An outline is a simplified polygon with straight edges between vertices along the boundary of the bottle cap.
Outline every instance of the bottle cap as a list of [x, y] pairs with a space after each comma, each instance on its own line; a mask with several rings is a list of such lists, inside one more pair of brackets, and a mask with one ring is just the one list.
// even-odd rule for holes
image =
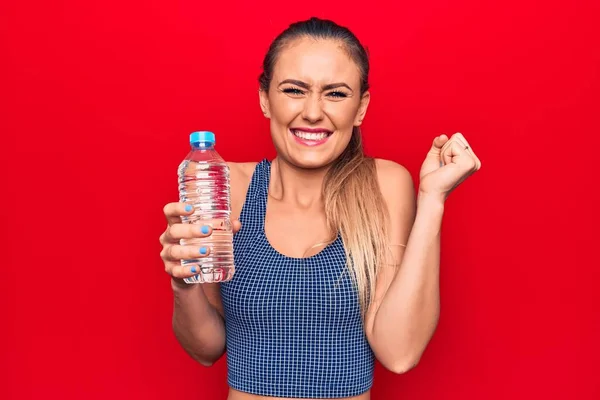
[[190, 135], [190, 144], [204, 143], [208, 143], [212, 145], [216, 144], [215, 143], [215, 136], [213, 132], [207, 131], [195, 131], [197, 132], [192, 132]]

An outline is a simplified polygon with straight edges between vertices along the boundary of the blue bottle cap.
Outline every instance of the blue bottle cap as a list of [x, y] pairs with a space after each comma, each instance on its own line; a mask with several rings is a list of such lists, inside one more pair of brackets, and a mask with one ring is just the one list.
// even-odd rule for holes
[[205, 143], [209, 143], [210, 145], [214, 145], [215, 143], [215, 136], [213, 132], [207, 131], [195, 131], [197, 132], [192, 132], [190, 135], [190, 144]]

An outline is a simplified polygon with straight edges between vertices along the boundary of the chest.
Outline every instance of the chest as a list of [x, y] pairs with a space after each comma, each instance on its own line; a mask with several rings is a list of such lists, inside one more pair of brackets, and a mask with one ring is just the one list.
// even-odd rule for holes
[[324, 211], [315, 210], [309, 211], [287, 206], [277, 201], [270, 201], [266, 210], [264, 224], [264, 233], [271, 246], [281, 254], [288, 257], [303, 258], [314, 256], [333, 240], [332, 235], [328, 228]]
[[343, 327], [355, 324], [359, 309], [356, 289], [346, 267], [344, 250], [340, 239], [329, 245], [314, 257], [299, 259], [283, 256], [270, 247], [263, 236], [251, 241], [237, 243], [239, 249], [243, 248], [243, 252], [236, 260], [236, 270], [233, 281], [221, 284], [221, 294], [228, 323], [242, 325], [249, 328], [278, 330], [295, 329], [304, 329], [309, 325], [334, 326]]

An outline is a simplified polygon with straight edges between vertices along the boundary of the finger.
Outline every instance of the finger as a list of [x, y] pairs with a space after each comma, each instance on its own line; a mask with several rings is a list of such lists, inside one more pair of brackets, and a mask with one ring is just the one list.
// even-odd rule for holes
[[456, 141], [448, 141], [444, 146], [441, 152], [440, 158], [443, 164], [446, 165], [452, 163], [452, 161], [453, 157], [457, 155], [456, 153], [452, 151], [453, 147], [457, 146], [456, 145]]
[[208, 245], [204, 246], [188, 245], [169, 245], [164, 248], [161, 252], [161, 258], [165, 261], [172, 261], [191, 260], [200, 259], [206, 257], [210, 254], [210, 248]]
[[[444, 152], [448, 148], [454, 143], [461, 140], [460, 139], [455, 133], [452, 137], [450, 137], [448, 141], [446, 141], [442, 147], [441, 151]], [[464, 144], [463, 147], [466, 147], [466, 144]]]
[[473, 158], [475, 162], [475, 166], [477, 170], [480, 169], [481, 165], [481, 161], [479, 159], [476, 155], [473, 149], [467, 140], [462, 133], [458, 132], [453, 135], [453, 138], [455, 138], [460, 141], [461, 145], [462, 143], [468, 154], [470, 154]]
[[441, 135], [436, 137], [435, 137], [432, 143], [432, 145], [430, 149], [430, 153], [432, 152], [438, 155], [439, 155], [444, 145], [448, 140], [448, 137], [444, 134]]
[[452, 163], [466, 169], [474, 170], [476, 165], [474, 159], [467, 151], [462, 144], [462, 143], [455, 139], [448, 148], [442, 153], [442, 157], [445, 163], [448, 164]]
[[[453, 153], [449, 150], [457, 141], [457, 137], [454, 135], [446, 141], [444, 143], [440, 151], [440, 167], [444, 165], [448, 164], [452, 162]], [[441, 136], [446, 136], [447, 138], [446, 134]]]
[[[453, 135], [450, 139], [444, 146], [441, 151], [442, 155], [441, 159], [444, 160], [442, 164], [450, 162], [448, 159], [448, 151], [449, 147], [453, 145], [453, 143], [459, 143], [459, 145], [464, 151], [472, 160], [474, 170], [478, 170], [481, 166], [481, 162], [475, 154], [468, 142], [462, 133], [458, 132]], [[458, 155], [456, 150], [454, 154]]]
[[183, 279], [191, 277], [199, 273], [200, 269], [199, 265], [195, 264], [191, 264], [183, 266], [179, 263], [175, 262], [172, 262], [165, 265], [165, 271], [170, 275], [175, 278]]
[[191, 204], [187, 204], [182, 202], [174, 202], [164, 205], [163, 212], [169, 225], [171, 225], [182, 222], [181, 216], [188, 216], [194, 213], [194, 208]]
[[161, 243], [179, 243], [179, 239], [183, 239], [204, 238], [210, 236], [212, 233], [212, 228], [210, 225], [192, 224], [188, 224], [178, 223], [173, 225], [169, 225], [161, 237]]
[[446, 143], [449, 139], [444, 133], [442, 135], [435, 137], [432, 143], [432, 145], [427, 155], [427, 158], [431, 159], [437, 162], [439, 161], [439, 167], [443, 167], [443, 162], [440, 157], [443, 148]]
[[241, 222], [238, 220], [233, 220], [232, 223], [232, 230], [234, 234], [238, 232], [241, 228]]
[[455, 138], [461, 141], [466, 146], [471, 147], [470, 144], [463, 134], [459, 132], [456, 132], [453, 136], [453, 138]]

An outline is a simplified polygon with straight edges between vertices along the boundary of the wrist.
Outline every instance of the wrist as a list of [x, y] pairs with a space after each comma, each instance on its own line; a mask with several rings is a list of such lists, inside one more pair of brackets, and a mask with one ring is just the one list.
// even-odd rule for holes
[[196, 286], [195, 284], [187, 284], [184, 280], [179, 278], [171, 277], [171, 285], [172, 289], [177, 291], [186, 290], [192, 288]]
[[443, 209], [445, 202], [445, 195], [442, 193], [430, 193], [419, 191], [417, 199], [417, 205], [419, 208], [426, 207], [436, 209]]

